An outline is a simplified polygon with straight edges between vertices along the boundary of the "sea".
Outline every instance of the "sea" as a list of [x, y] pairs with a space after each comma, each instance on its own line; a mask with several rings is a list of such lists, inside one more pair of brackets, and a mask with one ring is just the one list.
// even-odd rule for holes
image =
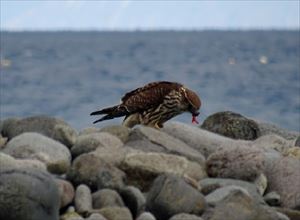
[[[199, 120], [201, 124], [209, 115], [222, 111], [231, 111], [239, 113], [247, 117], [274, 124], [290, 130], [300, 131], [300, 37], [299, 30], [290, 31], [284, 30], [229, 31], [207, 30], [203, 31], [65, 31], [51, 32], [43, 31], [15, 32], [1, 31], [1, 56], [0, 91], [1, 105], [0, 112], [1, 120], [11, 117], [16, 117], [20, 118], [37, 115], [46, 115], [61, 118], [78, 130], [93, 126], [100, 127], [112, 124], [118, 124], [122, 123], [122, 117], [94, 125], [92, 123], [98, 117], [88, 115], [93, 111], [119, 103], [122, 96], [129, 91], [153, 81], [172, 81], [182, 83], [187, 87], [197, 92], [201, 98], [202, 104]], [[171, 119], [191, 124], [191, 115], [186, 113]]]

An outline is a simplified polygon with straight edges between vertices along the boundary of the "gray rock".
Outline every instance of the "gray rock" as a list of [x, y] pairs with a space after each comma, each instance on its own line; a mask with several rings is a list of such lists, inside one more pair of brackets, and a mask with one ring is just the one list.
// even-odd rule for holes
[[300, 160], [300, 147], [292, 147], [288, 149], [282, 154], [285, 156], [292, 157], [297, 159]]
[[87, 218], [85, 219], [88, 220], [105, 220], [107, 219], [100, 214], [98, 213], [94, 213], [92, 214]]
[[260, 195], [256, 186], [252, 183], [240, 180], [231, 179], [215, 178], [205, 178], [207, 179], [200, 180], [198, 183], [199, 186], [198, 187], [204, 195], [206, 195], [210, 193], [219, 188], [227, 186], [236, 186], [241, 187], [247, 190], [247, 191], [254, 200], [259, 202], [260, 203], [264, 203], [262, 196]]
[[169, 220], [204, 220], [200, 217], [195, 215], [183, 213], [182, 213], [175, 215], [170, 218]]
[[256, 122], [241, 115], [240, 114], [228, 111], [224, 111], [226, 112], [219, 112], [207, 117], [201, 126], [201, 128], [205, 129], [212, 132], [220, 134], [224, 136], [229, 137], [234, 139], [253, 140], [260, 136], [260, 131], [258, 126]]
[[130, 210], [134, 218], [138, 216], [145, 208], [146, 200], [142, 192], [137, 188], [133, 186], [126, 186], [120, 191], [120, 195], [121, 195], [125, 204]]
[[300, 136], [298, 136], [298, 137], [295, 141], [295, 142], [294, 146], [299, 147], [300, 147]]
[[98, 148], [107, 148], [116, 151], [123, 145], [119, 138], [108, 133], [104, 132], [97, 132], [99, 133], [94, 133], [83, 135], [78, 136], [71, 150], [73, 157], [77, 157], [81, 154], [90, 152], [95, 150]]
[[52, 138], [60, 142], [69, 147], [73, 146], [76, 136], [76, 131], [72, 128], [64, 121], [56, 118], [45, 116], [35, 116], [22, 119], [6, 119], [3, 123], [2, 134], [10, 139], [23, 133], [28, 132], [35, 132], [40, 133], [50, 138]]
[[180, 122], [169, 122], [164, 125], [164, 128], [161, 130], [174, 137], [179, 139], [191, 147], [199, 152], [200, 152], [206, 157], [220, 148], [220, 146], [225, 145], [226, 149], [232, 145], [236, 142], [235, 140], [210, 132], [200, 128], [193, 126], [188, 125]]
[[76, 188], [75, 199], [75, 208], [78, 213], [84, 215], [88, 213], [92, 210], [92, 196], [91, 191], [87, 185], [81, 184]]
[[289, 216], [287, 217], [291, 220], [299, 220], [300, 218], [300, 211], [298, 210], [294, 210], [286, 208], [281, 208], [277, 207], [279, 208], [276, 207], [276, 211], [277, 211], [287, 216]]
[[273, 163], [266, 164], [265, 169], [265, 173], [268, 179], [269, 184], [268, 187], [268, 192], [275, 191], [280, 195], [281, 199], [281, 203], [282, 207], [294, 209], [300, 209], [300, 160], [290, 157], [283, 157], [272, 162]]
[[132, 130], [127, 127], [120, 125], [109, 125], [111, 126], [106, 126], [100, 129], [101, 132], [107, 132], [113, 135], [118, 137], [123, 143], [126, 143], [128, 141], [130, 132]]
[[227, 186], [220, 188], [217, 189], [206, 196], [205, 197], [206, 202], [210, 205], [214, 206], [218, 203], [223, 200], [228, 196], [233, 193], [234, 193], [238, 191], [247, 195], [250, 196], [247, 190], [239, 186], [230, 185], [228, 186]]
[[73, 201], [75, 195], [75, 191], [73, 185], [69, 182], [65, 180], [61, 179], [57, 179], [55, 180], [58, 186], [60, 197], [60, 208], [66, 207], [68, 205]]
[[235, 148], [237, 149], [221, 150], [216, 152], [210, 155], [207, 160], [206, 166], [208, 175], [212, 177], [230, 178], [243, 180], [250, 181], [254, 180], [262, 173], [264, 157], [262, 151], [257, 149], [245, 148]]
[[288, 140], [291, 140], [297, 138], [300, 134], [299, 132], [291, 131], [281, 128], [276, 125], [269, 123], [264, 122], [257, 120], [255, 120], [258, 125], [260, 132], [261, 135], [275, 134], [280, 136]]
[[143, 212], [142, 214], [141, 212], [141, 216], [140, 214], [136, 220], [156, 220], [156, 218], [149, 212]]
[[258, 190], [258, 191], [261, 195], [265, 195], [264, 194], [267, 188], [268, 184], [266, 176], [262, 173], [254, 180], [256, 181], [252, 182], [255, 184]]
[[47, 171], [46, 165], [38, 160], [32, 159], [16, 159], [11, 156], [7, 154], [3, 153], [0, 152], [0, 170], [6, 169], [10, 169], [15, 168], [13, 169], [25, 168], [23, 169], [29, 168], [29, 169], [33, 168], [37, 169], [41, 171]]
[[68, 209], [64, 214], [60, 216], [60, 220], [84, 220], [84, 218], [76, 212], [75, 213], [75, 209], [72, 207], [73, 208], [68, 208]]
[[137, 186], [143, 190], [147, 190], [153, 180], [159, 175], [165, 173], [171, 173], [176, 174], [180, 176], [187, 176], [193, 179], [198, 180], [205, 178], [207, 176], [205, 170], [198, 163], [190, 161], [183, 157], [175, 155], [159, 153], [133, 152], [126, 155], [125, 159], [121, 165], [120, 168], [126, 172], [128, 178], [128, 183]]
[[8, 142], [3, 152], [12, 156], [16, 158], [29, 159], [35, 159], [39, 160], [43, 162], [47, 165], [47, 168], [50, 172], [59, 174], [64, 173], [69, 169], [71, 161], [71, 155], [67, 147], [60, 143], [56, 141], [38, 133], [34, 133], [28, 132], [15, 137]]
[[223, 219], [238, 220], [279, 220], [277, 213], [273, 210], [265, 206], [263, 206], [258, 203], [249, 196], [241, 191], [235, 191], [229, 195], [220, 202], [217, 205], [213, 210], [208, 219], [213, 220], [225, 220]]
[[268, 134], [270, 135], [265, 135], [260, 137], [253, 142], [252, 145], [253, 146], [257, 148], [265, 150], [272, 149], [273, 149], [281, 153], [285, 152], [286, 151], [293, 146], [293, 145], [292, 141], [289, 141], [277, 135], [273, 134]]
[[267, 193], [264, 197], [265, 202], [269, 205], [272, 206], [279, 206], [280, 204], [280, 195], [276, 192], [272, 191], [272, 192]]
[[201, 214], [204, 210], [206, 206], [205, 200], [203, 196], [199, 191], [188, 184], [181, 178], [177, 176], [169, 174], [167, 175], [164, 174], [156, 178], [148, 194], [147, 199], [146, 206], [149, 211], [155, 215], [158, 220], [163, 220], [167, 219], [176, 214], [182, 213], [197, 214]]
[[133, 220], [133, 219], [130, 212], [127, 208], [123, 207], [106, 207], [99, 210], [100, 215], [101, 214], [108, 220]]
[[107, 189], [102, 189], [92, 194], [93, 206], [94, 209], [100, 209], [106, 207], [124, 207], [124, 203], [121, 197], [115, 190]]
[[8, 140], [8, 138], [7, 137], [3, 137], [0, 133], [0, 150], [4, 148]]
[[51, 220], [58, 219], [59, 209], [59, 194], [57, 186], [52, 177], [48, 173], [39, 171], [40, 170], [25, 168], [27, 169], [14, 169], [0, 170], [0, 219], [19, 220]]
[[90, 154], [83, 154], [78, 157], [74, 160], [70, 169], [67, 174], [67, 178], [75, 185], [84, 184], [88, 185], [93, 191], [99, 189], [105, 188], [109, 188], [118, 189], [123, 187], [126, 176], [124, 172], [112, 165], [106, 162], [102, 159], [93, 154], [89, 153]]
[[[139, 149], [144, 151], [152, 151], [156, 144], [160, 147], [154, 152], [160, 152], [174, 154], [186, 157], [190, 160], [197, 162], [200, 164], [204, 164], [205, 160], [204, 156], [199, 152], [189, 146], [183, 142], [165, 133], [155, 129], [148, 127], [142, 126], [133, 130], [130, 136], [129, 141], [125, 145], [134, 148], [138, 148], [136, 141], [139, 140], [146, 140], [149, 144], [150, 149], [147, 150], [147, 144], [143, 143]], [[135, 143], [131, 143], [132, 140]]]

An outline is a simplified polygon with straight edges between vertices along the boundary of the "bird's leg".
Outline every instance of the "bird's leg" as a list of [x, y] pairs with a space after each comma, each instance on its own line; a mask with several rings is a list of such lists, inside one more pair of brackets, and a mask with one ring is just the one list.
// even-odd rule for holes
[[122, 124], [123, 126], [131, 128], [138, 124], [140, 124], [140, 119], [138, 114], [136, 114], [138, 113], [127, 116], [124, 120]]

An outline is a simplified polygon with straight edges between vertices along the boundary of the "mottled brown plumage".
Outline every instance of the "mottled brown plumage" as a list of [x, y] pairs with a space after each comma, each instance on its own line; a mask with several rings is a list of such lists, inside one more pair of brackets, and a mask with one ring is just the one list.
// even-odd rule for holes
[[124, 95], [121, 100], [121, 104], [90, 113], [93, 115], [97, 115], [104, 114], [106, 115], [93, 123], [96, 123], [104, 120], [113, 119], [111, 118], [126, 116], [122, 124], [128, 127], [132, 127], [138, 124], [159, 128], [163, 127], [163, 123], [172, 118], [184, 112], [190, 112], [193, 116], [193, 122], [197, 122], [195, 118], [199, 114], [198, 110], [200, 110], [201, 102], [197, 94], [191, 90], [178, 83], [164, 81], [154, 82], [129, 92]]

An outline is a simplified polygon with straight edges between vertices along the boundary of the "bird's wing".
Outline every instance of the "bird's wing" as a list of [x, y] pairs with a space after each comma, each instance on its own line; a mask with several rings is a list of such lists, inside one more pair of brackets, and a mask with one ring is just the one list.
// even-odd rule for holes
[[172, 82], [160, 81], [161, 82], [156, 82], [150, 83], [146, 85], [143, 87], [141, 87], [129, 92], [122, 97], [121, 102], [122, 100], [122, 105], [125, 106], [128, 111], [132, 113], [140, 111], [145, 110], [158, 105], [162, 103], [164, 99], [164, 97], [168, 94], [173, 90], [177, 90], [184, 85], [180, 85], [182, 84]]

